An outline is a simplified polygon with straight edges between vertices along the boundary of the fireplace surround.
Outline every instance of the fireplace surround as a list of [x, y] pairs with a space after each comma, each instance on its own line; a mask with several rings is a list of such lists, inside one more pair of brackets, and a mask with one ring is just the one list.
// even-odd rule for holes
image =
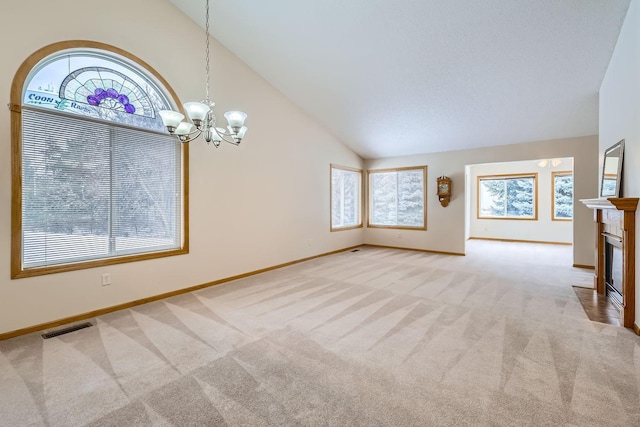
[[624, 327], [631, 328], [640, 333], [638, 326], [634, 324], [635, 318], [635, 213], [639, 198], [598, 198], [579, 200], [585, 205], [594, 210], [594, 217], [597, 232], [594, 283], [594, 289], [600, 294], [608, 296], [612, 303], [620, 309], [621, 322]]

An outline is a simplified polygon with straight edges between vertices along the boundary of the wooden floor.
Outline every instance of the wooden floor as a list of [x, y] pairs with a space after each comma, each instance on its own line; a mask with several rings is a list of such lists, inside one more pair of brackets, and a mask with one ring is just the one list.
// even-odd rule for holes
[[590, 320], [611, 325], [621, 326], [621, 322], [620, 313], [616, 307], [608, 300], [606, 296], [598, 294], [594, 289], [585, 288], [574, 286], [574, 290], [585, 312]]

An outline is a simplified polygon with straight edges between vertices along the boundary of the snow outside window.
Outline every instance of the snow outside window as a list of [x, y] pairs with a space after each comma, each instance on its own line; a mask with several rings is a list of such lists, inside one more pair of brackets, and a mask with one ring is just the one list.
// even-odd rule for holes
[[478, 177], [478, 218], [530, 219], [529, 220], [537, 219], [537, 174], [525, 175], [483, 176]]
[[362, 226], [361, 213], [361, 202], [362, 172], [361, 170], [331, 165], [331, 231], [337, 230], [355, 228]]
[[369, 170], [369, 227], [407, 228], [426, 229], [425, 188], [426, 167], [378, 170]]

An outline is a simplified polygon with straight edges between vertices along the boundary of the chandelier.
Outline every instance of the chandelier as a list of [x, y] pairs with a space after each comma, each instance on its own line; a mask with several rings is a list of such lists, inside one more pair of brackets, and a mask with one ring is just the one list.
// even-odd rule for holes
[[186, 117], [177, 111], [167, 110], [160, 110], [159, 114], [169, 133], [176, 136], [182, 142], [188, 142], [202, 135], [207, 143], [212, 143], [218, 148], [222, 140], [237, 145], [241, 142], [248, 128], [243, 124], [248, 115], [240, 111], [230, 111], [223, 114], [228, 123], [228, 128], [216, 127], [216, 118], [212, 110], [216, 103], [210, 101], [209, 97], [210, 77], [209, 15], [209, 0], [206, 0], [205, 11], [205, 26], [206, 46], [205, 50], [206, 72], [206, 84], [205, 99], [201, 102], [186, 102], [183, 106], [191, 122], [182, 120]]

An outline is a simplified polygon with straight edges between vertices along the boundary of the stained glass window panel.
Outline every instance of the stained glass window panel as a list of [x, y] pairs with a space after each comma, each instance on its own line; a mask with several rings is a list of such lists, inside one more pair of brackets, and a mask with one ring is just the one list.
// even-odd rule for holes
[[45, 61], [32, 71], [23, 98], [24, 104], [63, 111], [141, 128], [163, 131], [166, 129], [156, 111], [172, 108], [161, 90], [155, 82], [144, 76], [122, 58], [89, 52], [70, 52]]

